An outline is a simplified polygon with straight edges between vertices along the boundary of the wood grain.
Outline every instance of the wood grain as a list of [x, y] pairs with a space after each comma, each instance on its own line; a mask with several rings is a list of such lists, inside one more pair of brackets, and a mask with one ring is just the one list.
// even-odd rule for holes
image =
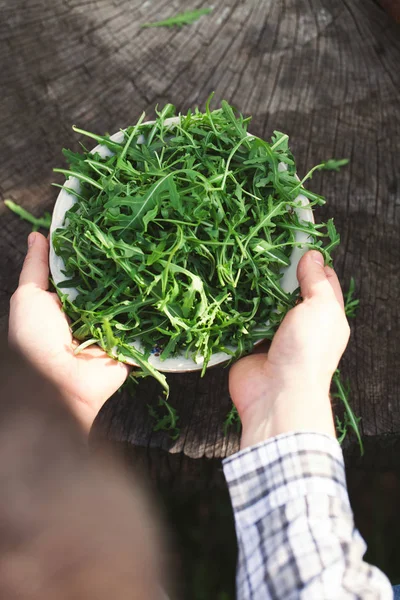
[[[0, 198], [11, 198], [37, 214], [52, 207], [57, 193], [49, 184], [56, 179], [51, 167], [63, 165], [61, 147], [78, 148], [78, 140], [71, 130], [72, 123], [96, 132], [113, 132], [135, 121], [144, 109], [151, 116], [155, 103], [173, 102], [182, 112], [197, 104], [202, 106], [211, 91], [216, 90], [216, 103], [224, 97], [245, 113], [254, 115], [250, 131], [267, 139], [275, 128], [289, 133], [301, 174], [318, 161], [332, 157], [350, 157], [350, 166], [339, 173], [316, 174], [310, 186], [327, 197], [329, 203], [315, 214], [318, 220], [333, 216], [343, 239], [335, 262], [344, 287], [354, 274], [361, 303], [342, 369], [352, 382], [354, 410], [361, 416], [365, 436], [400, 432], [399, 306], [400, 136], [400, 39], [398, 27], [373, 0], [220, 0], [212, 13], [191, 26], [180, 29], [140, 29], [142, 22], [168, 17], [188, 8], [184, 0], [143, 2], [138, 0], [54, 0], [50, 3], [0, 0], [0, 36], [2, 47], [0, 131], [1, 135]], [[111, 439], [193, 457], [221, 457], [237, 448], [238, 437], [232, 432], [227, 440], [222, 436], [222, 421], [229, 407], [226, 368], [211, 369], [202, 381], [196, 374], [171, 376], [172, 402], [179, 410], [182, 435], [174, 444], [162, 434], [153, 432], [145, 404], [156, 401], [157, 391], [154, 382], [142, 381], [134, 399], [125, 395], [113, 398], [98, 417], [97, 434], [105, 431]], [[6, 326], [9, 297], [15, 287], [24, 254], [28, 227], [0, 205], [0, 316], [2, 327]]]
[[396, 21], [396, 22], [400, 23], [400, 0], [379, 0], [382, 6]]

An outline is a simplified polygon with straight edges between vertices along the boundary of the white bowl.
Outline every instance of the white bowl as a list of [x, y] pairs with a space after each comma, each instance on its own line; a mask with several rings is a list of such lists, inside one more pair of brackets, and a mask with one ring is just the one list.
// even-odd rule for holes
[[[57, 198], [53, 211], [50, 232], [50, 269], [53, 281], [57, 284], [66, 279], [62, 271], [65, 267], [62, 259], [55, 253], [52, 241], [53, 234], [56, 229], [64, 227], [64, 220], [65, 214], [77, 200], [76, 196], [62, 189]], [[158, 370], [164, 372], [184, 372], [201, 370], [203, 366], [203, 358], [199, 357], [196, 361], [191, 358], [186, 358], [183, 354], [161, 361], [158, 355], [151, 354], [148, 361]], [[292, 293], [298, 286], [297, 274], [297, 266], [307, 247], [295, 246], [292, 252], [290, 266], [282, 269], [281, 287], [288, 293]], [[296, 199], [300, 206], [295, 209], [300, 220], [314, 223], [313, 212], [310, 207], [308, 199], [300, 194]], [[231, 356], [221, 351], [212, 355], [207, 366], [213, 366], [229, 360]], [[79, 179], [71, 177], [65, 182], [65, 187], [79, 193], [80, 189]], [[112, 155], [111, 151], [105, 146], [97, 145], [90, 153], [98, 152], [103, 157]], [[296, 232], [295, 241], [306, 245], [311, 240], [305, 232]], [[77, 290], [73, 288], [65, 288], [64, 292], [70, 300], [74, 300], [78, 294]], [[119, 143], [123, 141], [124, 137], [123, 131], [119, 131], [109, 138], [114, 141]], [[165, 120], [168, 125], [178, 121], [179, 116]], [[143, 350], [140, 342], [136, 341], [132, 345], [139, 350]], [[133, 359], [127, 357], [127, 363], [137, 366]], [[280, 167], [283, 171], [287, 166], [281, 163]], [[151, 124], [151, 121], [143, 124]]]

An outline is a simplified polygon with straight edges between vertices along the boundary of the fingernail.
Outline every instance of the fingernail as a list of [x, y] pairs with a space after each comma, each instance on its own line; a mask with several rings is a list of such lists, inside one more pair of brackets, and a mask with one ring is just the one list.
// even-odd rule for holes
[[313, 254], [313, 261], [320, 265], [320, 266], [324, 266], [324, 258], [322, 254], [320, 252], [316, 251]]
[[28, 237], [28, 248], [29, 248], [34, 244], [36, 237], [36, 235], [33, 231]]

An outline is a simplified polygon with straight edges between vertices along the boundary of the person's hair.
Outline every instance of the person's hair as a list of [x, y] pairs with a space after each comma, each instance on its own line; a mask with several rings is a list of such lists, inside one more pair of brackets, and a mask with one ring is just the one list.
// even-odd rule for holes
[[57, 390], [19, 356], [1, 343], [0, 354], [0, 599], [5, 600], [132, 600], [136, 599], [151, 600], [157, 598], [160, 573], [157, 556], [154, 519], [148, 516], [147, 503], [142, 493], [132, 488], [116, 461], [90, 457], [86, 440]]

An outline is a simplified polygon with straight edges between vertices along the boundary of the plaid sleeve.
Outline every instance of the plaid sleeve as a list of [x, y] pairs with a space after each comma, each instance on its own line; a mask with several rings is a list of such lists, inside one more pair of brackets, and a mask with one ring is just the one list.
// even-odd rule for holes
[[315, 433], [291, 433], [281, 435], [235, 454], [224, 461], [224, 471], [229, 487], [234, 512], [239, 551], [237, 571], [237, 600], [296, 599], [334, 600], [351, 599], [393, 599], [393, 592], [386, 575], [362, 560], [367, 546], [355, 528], [347, 491], [343, 457], [339, 444], [332, 437]]

